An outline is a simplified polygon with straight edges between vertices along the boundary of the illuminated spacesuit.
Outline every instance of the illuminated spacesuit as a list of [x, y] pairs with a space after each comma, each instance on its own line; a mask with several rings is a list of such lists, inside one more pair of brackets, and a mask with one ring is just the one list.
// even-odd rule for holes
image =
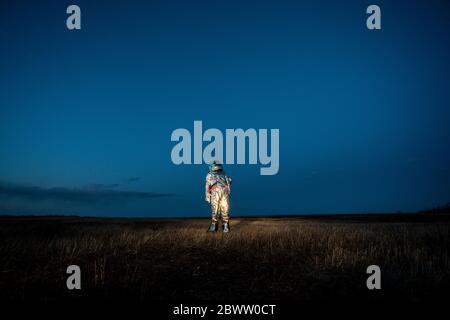
[[223, 232], [230, 232], [229, 220], [230, 202], [231, 180], [224, 172], [221, 165], [215, 162], [214, 161], [210, 168], [210, 172], [206, 175], [205, 194], [205, 200], [211, 205], [212, 217], [212, 222], [208, 230], [210, 232], [215, 232], [218, 228], [218, 221], [222, 218], [222, 224]]

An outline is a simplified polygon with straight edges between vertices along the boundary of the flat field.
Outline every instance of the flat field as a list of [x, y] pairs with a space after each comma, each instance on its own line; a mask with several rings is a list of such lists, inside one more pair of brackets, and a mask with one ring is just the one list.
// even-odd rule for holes
[[[133, 301], [150, 300], [190, 301], [301, 300], [337, 300], [351, 298], [361, 300], [412, 300], [447, 299], [450, 295], [450, 219], [448, 215], [410, 215], [341, 216], [260, 218], [235, 218], [231, 220], [232, 230], [229, 234], [205, 232], [210, 221], [206, 219], [131, 219], [56, 217], [0, 217], [0, 295], [3, 301], [105, 300], [129, 299]], [[66, 287], [66, 267], [74, 264], [80, 266], [82, 289], [69, 291]], [[374, 264], [380, 266], [382, 290], [368, 290], [366, 286], [366, 267]]]

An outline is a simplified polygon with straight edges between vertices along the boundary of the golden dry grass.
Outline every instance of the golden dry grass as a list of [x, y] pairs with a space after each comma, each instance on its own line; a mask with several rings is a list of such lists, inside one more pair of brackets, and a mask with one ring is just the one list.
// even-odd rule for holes
[[[232, 220], [232, 232], [228, 234], [210, 234], [205, 232], [208, 223], [207, 219], [169, 220], [50, 218], [46, 219], [4, 219], [0, 221], [0, 281], [2, 299], [15, 300], [30, 299], [37, 300], [74, 299], [108, 299], [127, 298], [136, 300], [155, 299], [190, 300], [267, 299], [323, 300], [349, 298], [368, 299], [431, 299], [444, 297], [450, 287], [450, 226], [447, 222], [427, 223], [355, 221], [299, 218], [253, 218]], [[82, 272], [82, 291], [71, 292], [65, 288], [66, 267], [72, 264], [80, 265]], [[382, 290], [378, 292], [366, 290], [366, 267], [372, 264], [380, 265], [382, 272]]]

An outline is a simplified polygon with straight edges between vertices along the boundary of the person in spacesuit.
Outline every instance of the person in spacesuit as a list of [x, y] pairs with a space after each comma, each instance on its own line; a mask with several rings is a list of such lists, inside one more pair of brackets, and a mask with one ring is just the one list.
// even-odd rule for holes
[[218, 229], [218, 222], [222, 219], [222, 224], [223, 232], [229, 232], [230, 230], [229, 220], [230, 202], [231, 182], [231, 178], [229, 178], [223, 170], [222, 165], [214, 161], [210, 166], [210, 170], [206, 177], [205, 192], [205, 200], [211, 205], [212, 221], [208, 231], [211, 232], [216, 232]]

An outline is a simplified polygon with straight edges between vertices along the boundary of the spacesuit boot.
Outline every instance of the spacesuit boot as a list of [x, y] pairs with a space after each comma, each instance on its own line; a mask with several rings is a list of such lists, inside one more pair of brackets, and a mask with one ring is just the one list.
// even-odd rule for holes
[[218, 228], [217, 223], [211, 223], [211, 224], [207, 231], [210, 232], [216, 232]]
[[223, 227], [223, 231], [224, 233], [228, 233], [230, 230], [230, 226], [228, 222], [224, 223], [222, 227]]

